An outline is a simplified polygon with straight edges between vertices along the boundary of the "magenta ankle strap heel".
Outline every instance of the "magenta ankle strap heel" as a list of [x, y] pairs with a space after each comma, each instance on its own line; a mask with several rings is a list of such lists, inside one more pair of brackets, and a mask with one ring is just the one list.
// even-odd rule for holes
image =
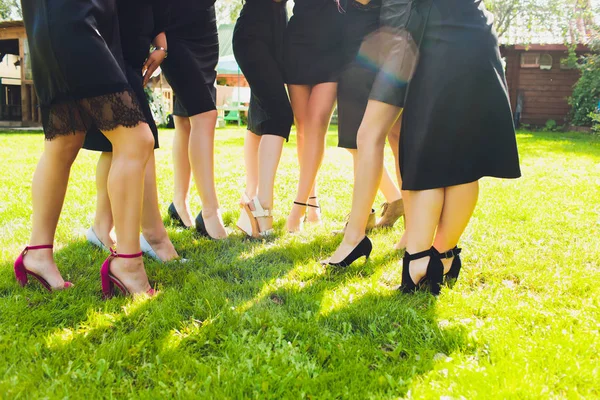
[[[114, 289], [115, 285], [124, 295], [130, 295], [131, 293], [123, 283], [110, 272], [110, 263], [116, 258], [132, 259], [144, 256], [143, 255], [143, 251], [135, 254], [120, 254], [111, 249], [111, 254], [105, 261], [102, 266], [100, 271], [103, 297], [105, 299], [109, 299], [113, 297], [114, 293]], [[152, 297], [157, 291], [151, 288], [145, 293]]]
[[69, 288], [73, 286], [71, 282], [65, 282], [63, 288], [54, 288], [48, 283], [46, 279], [35, 273], [26, 269], [24, 262], [24, 258], [27, 253], [32, 250], [49, 249], [53, 249], [53, 245], [39, 245], [35, 246], [27, 246], [19, 256], [16, 260], [14, 264], [14, 271], [17, 282], [23, 287], [28, 283], [28, 275], [34, 278], [46, 288], [50, 292], [57, 290], [61, 290]]

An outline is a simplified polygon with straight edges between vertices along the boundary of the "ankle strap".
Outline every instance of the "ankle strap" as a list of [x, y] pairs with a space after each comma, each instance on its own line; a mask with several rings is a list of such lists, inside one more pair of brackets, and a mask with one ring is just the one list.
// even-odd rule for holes
[[449, 259], [457, 256], [461, 254], [462, 249], [461, 249], [456, 246], [454, 248], [449, 250], [445, 252], [440, 252], [436, 250], [433, 246], [432, 249], [440, 259]]
[[143, 256], [143, 252], [141, 252], [133, 254], [122, 254], [118, 253], [113, 249], [111, 248], [110, 250], [112, 257], [119, 258], [131, 259], [136, 258]]
[[35, 246], [27, 246], [25, 249], [25, 251], [43, 249], [53, 249], [53, 245], [37, 245]]
[[294, 201], [293, 204], [305, 207], [319, 208], [321, 207], [317, 205], [313, 205], [305, 203], [298, 202]]
[[432, 256], [432, 250], [431, 248], [429, 249], [418, 253], [412, 254], [405, 252], [404, 259], [407, 259], [408, 261], [412, 261], [424, 258], [428, 256]]

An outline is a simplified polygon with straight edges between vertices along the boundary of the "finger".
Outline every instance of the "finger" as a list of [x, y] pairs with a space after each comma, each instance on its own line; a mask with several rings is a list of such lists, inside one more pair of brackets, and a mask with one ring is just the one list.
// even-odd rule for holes
[[152, 54], [146, 61], [143, 66], [142, 69], [142, 74], [144, 75], [145, 73], [149, 68], [155, 61], [152, 57]]
[[152, 63], [147, 69], [144, 75], [144, 86], [147, 85], [147, 84], [154, 73], [156, 71], [157, 67], [156, 63]]

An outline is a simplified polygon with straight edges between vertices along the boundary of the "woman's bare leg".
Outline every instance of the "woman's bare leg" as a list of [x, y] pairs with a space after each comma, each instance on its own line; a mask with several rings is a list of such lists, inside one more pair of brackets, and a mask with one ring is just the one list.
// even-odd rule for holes
[[[311, 88], [307, 106], [304, 125], [304, 135], [300, 161], [300, 176], [297, 195], [295, 201], [301, 203], [307, 203], [311, 193], [316, 194], [314, 190], [317, 174], [323, 160], [325, 145], [325, 138], [335, 104], [337, 93], [337, 83], [322, 83]], [[305, 208], [297, 205], [292, 208], [287, 223], [288, 231], [297, 231], [304, 215]], [[305, 96], [306, 92], [304, 91], [301, 96]], [[294, 102], [294, 98], [292, 98], [292, 106]]]
[[97, 201], [95, 219], [94, 217], [93, 229], [96, 235], [104, 245], [110, 248], [115, 247], [116, 242], [111, 234], [114, 224], [110, 200], [108, 193], [108, 178], [112, 161], [112, 153], [104, 152], [100, 156], [97, 164], [96, 175]]
[[394, 156], [395, 162], [395, 168], [396, 176], [399, 188], [402, 189], [402, 181], [400, 169], [400, 156], [399, 147], [400, 141], [401, 127], [402, 117], [400, 116], [398, 120], [394, 126], [393, 126], [388, 135], [388, 140]]
[[[139, 235], [142, 216], [142, 208], [144, 192], [144, 176], [147, 163], [153, 151], [154, 141], [151, 131], [147, 124], [143, 123], [133, 128], [119, 127], [114, 130], [104, 132], [105, 136], [110, 140], [113, 146], [113, 158], [108, 180], [108, 187], [112, 208], [118, 245], [118, 252], [122, 254], [134, 254], [140, 252], [140, 244]], [[144, 267], [143, 259], [141, 257], [133, 259], [115, 258], [111, 264], [111, 273], [117, 277], [128, 289], [132, 293], [143, 293], [148, 291], [150, 287]]]
[[261, 136], [256, 135], [248, 130], [245, 137], [244, 144], [244, 156], [246, 171], [246, 185], [245, 194], [251, 199], [257, 195], [259, 178], [259, 150], [261, 143]]
[[[401, 198], [401, 194], [398, 188], [394, 182], [388, 170], [384, 164], [383, 168], [383, 172], [379, 190], [383, 195], [388, 203], [390, 203], [398, 200]], [[357, 162], [357, 149], [346, 149], [351, 153], [353, 157], [353, 163], [354, 173], [356, 176]]]
[[[258, 157], [259, 165], [259, 170], [258, 191], [257, 195], [260, 203], [263, 208], [272, 210], [274, 205], [274, 187], [276, 175], [282, 153], [285, 138], [274, 135], [263, 135], [261, 139]], [[259, 227], [261, 232], [267, 231], [273, 227], [273, 218], [263, 218], [259, 219]]]
[[216, 110], [214, 110], [190, 117], [191, 129], [189, 148], [189, 158], [197, 189], [202, 201], [202, 213], [209, 235], [215, 239], [223, 239], [228, 236], [219, 212], [219, 204], [216, 191], [214, 168], [214, 143], [216, 123], [218, 114]]
[[193, 218], [189, 206], [188, 198], [192, 173], [189, 158], [189, 147], [191, 127], [189, 118], [185, 117], [174, 116], [175, 130], [173, 141], [173, 147], [172, 151], [173, 157], [174, 181], [174, 193], [173, 202], [183, 222], [187, 226], [193, 226]]
[[[146, 167], [144, 186], [144, 193], [142, 223], [142, 233], [162, 261], [169, 261], [179, 257], [169, 238], [163, 223], [159, 208], [156, 178], [154, 153], [152, 153]], [[93, 228], [95, 233], [104, 244], [109, 247], [114, 247], [115, 243], [110, 234], [114, 226], [111, 205], [108, 193], [107, 183], [112, 159], [112, 153], [102, 153], [97, 168], [97, 209]]]
[[[400, 155], [399, 146], [401, 130], [402, 117], [400, 117], [390, 132], [388, 136], [388, 140], [394, 156], [395, 162], [395, 170], [399, 188], [402, 189], [402, 181], [400, 169]], [[398, 250], [402, 250], [406, 248], [407, 232], [405, 219], [404, 222], [404, 226], [405, 230], [400, 240], [394, 247], [394, 248]]]
[[[306, 121], [308, 117], [308, 106], [310, 98], [311, 87], [307, 85], [288, 85], [291, 104], [293, 111], [295, 120], [297, 139], [297, 149], [299, 168], [301, 171], [306, 139]], [[300, 228], [306, 212], [306, 207], [292, 205], [292, 209], [286, 223], [286, 228], [288, 232], [297, 232]]]
[[[434, 236], [441, 217], [445, 196], [444, 189], [432, 189], [434, 190], [416, 191], [403, 191], [405, 208], [405, 214], [407, 230], [411, 234], [407, 236], [407, 243], [406, 252], [413, 254], [430, 249], [432, 245]], [[410, 262], [410, 272], [413, 282], [417, 283], [425, 276], [430, 256]]]
[[[81, 132], [74, 135], [59, 136], [51, 141], [46, 141], [44, 150], [34, 174], [32, 185], [32, 204], [33, 208], [31, 236], [29, 246], [53, 244], [58, 223], [66, 193], [71, 167], [84, 141], [85, 135]], [[59, 288], [64, 287], [64, 281], [53, 259], [53, 252], [50, 248], [28, 252], [25, 257], [24, 262], [27, 269], [45, 278], [52, 287]]]
[[144, 177], [144, 191], [142, 217], [141, 225], [144, 237], [148, 242], [161, 260], [166, 262], [172, 260], [177, 259], [179, 256], [172, 243], [165, 228], [160, 211], [159, 206], [158, 192], [156, 176], [156, 165], [154, 153], [153, 151], [146, 166]]
[[349, 221], [345, 231], [344, 240], [329, 261], [335, 263], [341, 262], [357, 245], [364, 238], [368, 220], [381, 180], [383, 170], [384, 148], [388, 133], [400, 115], [400, 108], [380, 102], [370, 100], [358, 133], [357, 167], [356, 171], [352, 205]]
[[[455, 247], [458, 243], [472, 216], [478, 200], [479, 190], [479, 184], [477, 180], [476, 182], [455, 186], [445, 188], [444, 202], [440, 221], [438, 225], [434, 242], [434, 247], [440, 252], [445, 252]], [[446, 274], [450, 268], [452, 263], [452, 259], [443, 259]]]

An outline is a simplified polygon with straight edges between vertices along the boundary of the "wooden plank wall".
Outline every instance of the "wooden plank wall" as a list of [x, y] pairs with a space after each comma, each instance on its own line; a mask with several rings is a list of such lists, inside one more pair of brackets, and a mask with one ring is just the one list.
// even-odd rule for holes
[[553, 57], [553, 66], [551, 70], [542, 70], [538, 68], [521, 68], [519, 63], [522, 51], [512, 50], [506, 53], [507, 69], [507, 78], [513, 111], [515, 109], [519, 93], [524, 94], [524, 107], [521, 117], [521, 123], [536, 125], [545, 125], [548, 120], [554, 120], [560, 125], [565, 123], [570, 110], [568, 99], [572, 93], [573, 87], [579, 78], [580, 74], [578, 70], [565, 70], [560, 68], [560, 60], [567, 56], [566, 52], [560, 51], [541, 52], [549, 54]]

